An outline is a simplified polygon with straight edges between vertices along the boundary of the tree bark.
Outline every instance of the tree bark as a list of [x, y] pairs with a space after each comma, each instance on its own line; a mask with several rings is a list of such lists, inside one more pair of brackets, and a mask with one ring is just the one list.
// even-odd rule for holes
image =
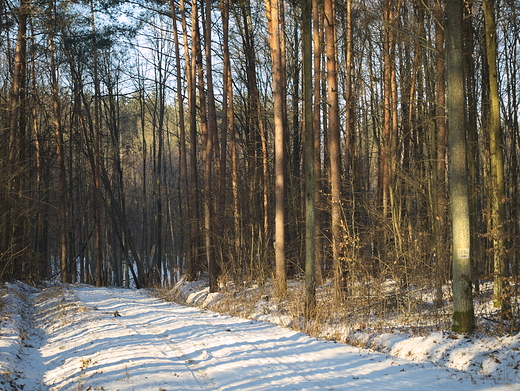
[[[93, 184], [93, 208], [95, 232], [94, 240], [96, 276], [95, 285], [100, 287], [105, 283], [104, 279], [103, 260], [103, 252], [101, 243], [102, 233], [101, 210], [101, 195], [100, 172], [101, 127], [100, 120], [101, 111], [100, 104], [101, 95], [98, 74], [98, 52], [96, 43], [94, 43], [93, 64], [94, 92], [93, 103], [94, 101], [94, 113], [93, 117], [94, 127], [94, 168], [92, 176]], [[93, 4], [93, 0], [90, 0], [91, 22], [91, 28], [94, 39], [96, 39], [95, 14]]]
[[332, 257], [334, 276], [334, 298], [338, 301], [342, 301], [343, 291], [343, 274], [341, 262], [341, 169], [340, 142], [339, 104], [338, 91], [336, 34], [336, 4], [335, 0], [324, 0], [325, 23], [327, 82], [327, 96], [329, 108], [328, 118], [329, 152], [330, 164], [331, 218], [332, 248]]
[[437, 150], [435, 173], [434, 172], [435, 183], [432, 185], [435, 196], [433, 208], [434, 218], [434, 230], [436, 253], [436, 293], [435, 304], [440, 308], [443, 304], [443, 297], [442, 286], [444, 283], [444, 270], [446, 263], [446, 216], [445, 212], [447, 204], [446, 195], [446, 188], [444, 179], [446, 176], [446, 161], [447, 139], [445, 103], [445, 96], [446, 92], [445, 77], [444, 40], [444, 29], [441, 23], [444, 21], [444, 12], [440, 0], [435, 3], [435, 34], [436, 58], [436, 127], [437, 131], [436, 136], [436, 152]]
[[500, 99], [498, 87], [497, 50], [495, 15], [495, 0], [482, 0], [485, 25], [486, 59], [488, 67], [489, 105], [488, 126], [491, 172], [491, 235], [493, 239], [494, 293], [494, 306], [500, 308], [503, 319], [510, 318], [511, 305], [508, 284], [508, 278], [509, 274], [506, 244], [506, 199], [505, 190], [503, 141], [500, 114]]
[[210, 285], [210, 292], [218, 292], [217, 269], [212, 241], [213, 230], [212, 217], [212, 202], [211, 191], [213, 158], [217, 131], [215, 101], [213, 87], [211, 44], [211, 0], [206, 0], [205, 41], [206, 67], [207, 94], [208, 104], [208, 131], [205, 148], [205, 165], [204, 188], [204, 218], [205, 234], [206, 256]]
[[449, 136], [449, 183], [451, 207], [452, 229], [453, 309], [452, 330], [458, 332], [472, 332], [475, 328], [475, 323], [472, 293], [470, 253], [471, 240], [470, 231], [468, 176], [466, 157], [467, 148], [465, 130], [465, 124], [463, 56], [463, 0], [448, 0], [446, 8], [446, 49], [447, 83], [448, 122]]
[[[177, 76], [177, 96], [179, 115], [179, 140], [181, 179], [182, 214], [181, 217], [183, 221], [183, 245], [186, 268], [186, 272], [189, 281], [193, 279], [193, 262], [191, 249], [190, 213], [187, 156], [186, 143], [186, 136], [184, 106], [184, 96], [182, 92], [182, 87], [181, 68], [179, 42], [177, 28], [177, 18], [175, 10], [175, 4], [173, 0], [170, 0], [170, 8], [173, 24], [176, 66]], [[183, 32], [185, 32], [185, 18], [184, 1], [181, 1], [180, 3]], [[185, 63], [189, 64], [189, 60]]]
[[308, 317], [314, 313], [316, 302], [315, 291], [316, 269], [316, 264], [315, 260], [316, 256], [315, 217], [315, 179], [314, 166], [315, 154], [314, 147], [315, 147], [313, 115], [313, 88], [312, 84], [313, 80], [312, 69], [313, 58], [312, 57], [312, 0], [303, 0], [302, 5], [303, 53], [304, 100], [304, 164], [305, 186], [305, 217], [306, 221], [305, 234], [305, 262], [306, 284], [306, 312]]
[[[55, 46], [54, 42], [55, 34], [55, 24], [53, 23], [49, 37], [49, 56], [51, 76], [53, 108], [53, 119], [55, 131], [57, 156], [56, 157], [58, 169], [59, 185], [59, 206], [60, 238], [59, 249], [60, 247], [60, 269], [61, 273], [60, 277], [62, 282], [70, 282], [70, 275], [67, 257], [67, 208], [65, 175], [64, 150], [64, 142], [61, 118], [61, 110], [57, 76], [57, 71], [55, 61]], [[56, 7], [55, 0], [51, 0], [50, 5], [50, 11], [55, 21], [56, 15]]]
[[266, 0], [266, 10], [268, 23], [270, 50], [271, 50], [274, 115], [275, 141], [275, 241], [274, 245], [275, 249], [275, 268], [276, 288], [277, 296], [281, 297], [285, 296], [287, 287], [286, 277], [285, 240], [285, 195], [286, 191], [285, 164], [285, 117], [284, 110], [285, 104], [283, 101], [283, 82], [285, 69], [283, 68], [281, 44], [281, 34], [279, 30], [280, 23], [279, 14], [279, 5], [278, 0]]
[[22, 0], [17, 11], [18, 25], [11, 90], [10, 113], [10, 120], [8, 134], [7, 188], [6, 214], [5, 218], [2, 254], [0, 264], [0, 278], [22, 278], [20, 273], [25, 262], [24, 255], [26, 249], [24, 219], [25, 210], [23, 196], [25, 184], [25, 171], [24, 167], [26, 155], [26, 84], [27, 62], [27, 24], [29, 16], [30, 0]]
[[[323, 36], [321, 27], [322, 23], [323, 14], [320, 9], [320, 4], [319, 0], [312, 0], [313, 38], [314, 53], [313, 58], [313, 72], [314, 76], [313, 95], [313, 119], [314, 141], [314, 150], [315, 154], [314, 159], [315, 191], [315, 203], [320, 204], [322, 176], [321, 161], [321, 109], [322, 63], [321, 59], [322, 53], [322, 40]], [[323, 261], [321, 223], [322, 225], [321, 212], [316, 215], [315, 229], [316, 251], [316, 282], [321, 283], [323, 279]]]

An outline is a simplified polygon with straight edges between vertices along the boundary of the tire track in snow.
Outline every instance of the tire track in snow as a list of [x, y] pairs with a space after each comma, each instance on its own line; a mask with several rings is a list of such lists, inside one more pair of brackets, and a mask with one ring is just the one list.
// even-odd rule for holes
[[[226, 391], [309, 390], [406, 390], [438, 391], [453, 390], [487, 390], [491, 387], [497, 390], [510, 390], [511, 388], [472, 378], [469, 374], [451, 369], [436, 367], [432, 364], [418, 364], [379, 353], [373, 353], [346, 345], [320, 341], [294, 331], [266, 323], [230, 317], [162, 301], [142, 291], [112, 288], [72, 287], [78, 298], [91, 308], [97, 307], [98, 314], [105, 319], [99, 327], [107, 327], [107, 320], [131, 330], [136, 338], [119, 340], [115, 334], [115, 338], [127, 355], [124, 360], [137, 360], [136, 356], [144, 351], [152, 354], [161, 364], [147, 363], [148, 374], [155, 379], [160, 379], [166, 384], [174, 384], [173, 388], [165, 386], [164, 390], [188, 390], [193, 389]], [[144, 373], [134, 370], [129, 373], [135, 387], [128, 389], [157, 391], [158, 382], [148, 382], [145, 387], [138, 383]], [[135, 344], [137, 339], [141, 348], [133, 350], [124, 344], [128, 342]], [[171, 378], [178, 372], [183, 372], [177, 383]]]
[[[212, 313], [201, 312], [195, 309], [164, 302], [159, 299], [149, 297], [139, 291], [115, 289], [103, 289], [105, 299], [96, 305], [99, 311], [116, 312], [122, 316], [117, 318], [121, 323], [126, 323], [127, 315], [130, 311], [141, 311], [141, 317], [153, 307], [153, 316], [147, 320], [127, 327], [144, 336], [153, 336], [158, 343], [155, 348], [162, 346], [164, 352], [173, 351], [179, 361], [183, 361], [190, 370], [202, 389], [212, 390], [229, 389], [233, 387], [241, 387], [253, 381], [258, 383], [269, 382], [271, 378], [280, 383], [281, 378], [288, 378], [293, 385], [299, 385], [297, 389], [302, 389], [301, 384], [309, 384], [304, 390], [325, 390], [321, 387], [316, 385], [311, 386], [311, 381], [301, 374], [301, 368], [295, 365], [290, 356], [282, 359], [275, 355], [270, 356], [255, 344], [250, 343], [246, 337], [236, 335], [228, 326], [230, 318]], [[85, 289], [77, 290], [77, 297], [91, 307], [84, 293]], [[251, 325], [249, 321], [233, 319], [233, 323], [240, 322], [242, 326]], [[96, 295], [99, 299], [100, 293], [96, 289]], [[264, 367], [260, 370], [259, 364]], [[148, 307], [139, 310], [143, 306]]]
[[[175, 322], [183, 323], [183, 327], [193, 329], [192, 336], [187, 342], [180, 340], [173, 335], [166, 333], [170, 341], [169, 346], [183, 346], [184, 350], [191, 350], [186, 357], [196, 369], [203, 367], [205, 372], [214, 379], [218, 390], [234, 388], [238, 389], [255, 381], [259, 383], [264, 382], [268, 383], [273, 377], [278, 383], [282, 377], [289, 379], [291, 384], [298, 385], [296, 389], [315, 390], [325, 390], [317, 385], [311, 385], [312, 381], [302, 374], [301, 368], [293, 363], [290, 356], [279, 357], [269, 355], [259, 346], [250, 342], [249, 338], [239, 335], [233, 331], [236, 327], [229, 328], [226, 321], [232, 318], [210, 313], [203, 313], [195, 318], [197, 325], [194, 326], [193, 317], [187, 318], [176, 318]], [[241, 329], [253, 323], [239, 320]], [[263, 366], [263, 370], [259, 369], [259, 364]], [[161, 327], [155, 332], [161, 332]]]
[[[151, 351], [156, 358], [161, 358], [170, 361], [172, 367], [167, 370], [172, 373], [174, 377], [181, 377], [182, 370], [177, 370], [180, 364], [190, 373], [192, 380], [187, 383], [196, 383], [200, 390], [212, 390], [211, 384], [209, 384], [201, 373], [198, 373], [191, 368], [183, 357], [183, 353], [178, 351], [169, 344], [159, 335], [151, 331], [144, 319], [143, 315], [150, 311], [149, 307], [151, 298], [143, 297], [143, 300], [135, 300], [140, 296], [138, 291], [134, 291], [122, 289], [98, 288], [95, 290], [95, 294], [91, 294], [90, 288], [84, 288], [80, 289], [75, 289], [76, 297], [86, 305], [93, 309], [110, 318], [114, 318], [121, 326], [141, 337], [146, 341], [141, 344], [144, 350]], [[127, 357], [130, 361], [133, 357]], [[183, 379], [179, 379], [181, 384]], [[140, 319], [136, 321], [136, 317]]]

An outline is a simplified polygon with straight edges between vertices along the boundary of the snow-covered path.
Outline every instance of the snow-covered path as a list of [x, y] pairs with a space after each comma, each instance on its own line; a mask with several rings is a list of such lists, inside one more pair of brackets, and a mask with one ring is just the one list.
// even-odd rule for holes
[[[419, 364], [333, 342], [320, 341], [279, 326], [230, 317], [170, 303], [149, 296], [146, 292], [124, 289], [75, 286], [66, 289], [61, 298], [55, 296], [37, 301], [38, 321], [47, 334], [39, 349], [32, 349], [25, 361], [25, 372], [41, 372], [44, 384], [37, 389], [64, 390], [167, 390], [421, 390], [506, 390], [519, 389], [514, 385], [499, 385], [492, 381], [473, 377], [469, 374], [428, 364]], [[26, 373], [26, 389], [33, 389], [29, 378], [34, 377]]]

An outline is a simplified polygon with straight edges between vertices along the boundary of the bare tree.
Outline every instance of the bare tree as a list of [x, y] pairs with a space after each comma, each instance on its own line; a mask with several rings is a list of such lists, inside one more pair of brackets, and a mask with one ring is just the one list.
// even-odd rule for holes
[[463, 58], [463, 0], [448, 0], [446, 8], [446, 38], [448, 126], [449, 132], [449, 183], [451, 207], [452, 230], [453, 294], [453, 311], [452, 330], [459, 332], [472, 332], [475, 328], [474, 310], [472, 295], [471, 268], [470, 257], [471, 235], [470, 230], [468, 181], [466, 155], [467, 151], [465, 129], [464, 87]]
[[282, 56], [279, 8], [280, 5], [278, 0], [266, 0], [266, 11], [267, 15], [272, 66], [273, 99], [273, 103], [275, 135], [275, 240], [276, 290], [278, 296], [284, 296], [287, 288], [286, 284], [285, 223], [285, 195], [286, 191], [285, 152], [285, 116], [283, 95], [285, 73], [284, 62]]
[[306, 284], [306, 309], [308, 316], [314, 311], [316, 298], [315, 297], [316, 264], [315, 260], [316, 256], [316, 239], [315, 235], [316, 231], [315, 222], [316, 218], [315, 195], [315, 175], [314, 171], [315, 167], [315, 146], [313, 110], [313, 84], [312, 66], [313, 62], [312, 53], [312, 0], [305, 0], [302, 4], [303, 55], [304, 97], [304, 167], [305, 189], [305, 216], [306, 220], [305, 235], [305, 262]]
[[[173, 0], [170, 0], [170, 8], [173, 26], [175, 53], [175, 60], [177, 75], [176, 81], [177, 93], [177, 99], [179, 115], [179, 143], [180, 155], [181, 175], [182, 209], [181, 217], [183, 221], [183, 236], [184, 254], [186, 266], [186, 273], [189, 279], [193, 280], [193, 260], [191, 250], [190, 209], [189, 197], [188, 172], [186, 141], [186, 133], [184, 109], [184, 96], [182, 92], [182, 74], [180, 54], [180, 46], [177, 28], [177, 17], [175, 5]], [[184, 6], [184, 2], [182, 0], [180, 4], [181, 10], [181, 22], [183, 26], [183, 32], [186, 32], [186, 22]]]
[[211, 31], [212, 27], [211, 23], [211, 0], [206, 0], [205, 31], [205, 47], [206, 69], [207, 94], [208, 106], [208, 126], [204, 156], [205, 160], [204, 185], [204, 224], [206, 252], [206, 257], [210, 282], [210, 292], [215, 292], [218, 290], [217, 273], [217, 267], [213, 248], [212, 237], [213, 233], [212, 214], [212, 170], [215, 142], [217, 135], [217, 129], [215, 101], [213, 87], [213, 76], [211, 46]]
[[335, 0], [324, 0], [324, 6], [325, 22], [327, 85], [327, 97], [329, 106], [328, 121], [330, 170], [331, 206], [332, 259], [334, 274], [334, 295], [336, 300], [342, 300], [343, 291], [343, 272], [341, 262], [341, 165], [340, 138], [339, 104], [338, 89], [337, 62], [336, 33], [336, 4]]
[[488, 69], [489, 97], [489, 105], [488, 126], [491, 172], [491, 233], [493, 240], [494, 288], [494, 304], [501, 309], [503, 318], [511, 318], [510, 297], [507, 280], [509, 275], [506, 245], [506, 203], [505, 189], [503, 140], [500, 111], [500, 99], [498, 85], [496, 25], [495, 20], [495, 0], [482, 0], [485, 23], [486, 57]]
[[[93, 184], [93, 207], [95, 231], [95, 244], [96, 286], [100, 286], [105, 283], [104, 274], [103, 255], [101, 239], [102, 241], [101, 189], [100, 171], [101, 129], [100, 119], [101, 115], [100, 101], [101, 97], [100, 84], [98, 76], [98, 53], [96, 43], [94, 43], [93, 54], [93, 71], [94, 93], [94, 111], [93, 115], [94, 133], [93, 147], [94, 151], [94, 162], [92, 178]], [[95, 11], [93, 5], [93, 1], [90, 0], [91, 20], [91, 26], [93, 37], [96, 37]]]
[[54, 124], [56, 141], [57, 159], [59, 183], [59, 199], [60, 239], [60, 252], [61, 282], [71, 282], [70, 270], [68, 266], [67, 251], [67, 208], [65, 174], [64, 140], [63, 136], [62, 117], [57, 76], [57, 72], [55, 60], [55, 40], [56, 26], [55, 26], [57, 14], [56, 13], [56, 4], [55, 0], [51, 0], [49, 4], [50, 13], [55, 21], [52, 25], [49, 37], [49, 56], [51, 77]]

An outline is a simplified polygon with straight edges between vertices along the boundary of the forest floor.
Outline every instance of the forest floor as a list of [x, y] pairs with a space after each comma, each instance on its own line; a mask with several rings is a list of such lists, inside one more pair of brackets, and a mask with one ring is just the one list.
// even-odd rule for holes
[[[481, 333], [464, 336], [441, 330], [410, 332], [396, 326], [390, 331], [371, 327], [363, 316], [364, 329], [345, 329], [340, 321], [306, 323], [290, 307], [303, 300], [284, 303], [273, 299], [268, 288], [251, 286], [243, 289], [210, 294], [205, 281], [189, 283], [182, 281], [171, 290], [140, 290], [120, 288], [99, 288], [83, 285], [52, 285], [36, 288], [15, 281], [0, 286], [0, 391], [77, 390], [150, 390], [161, 391], [184, 390], [415, 390], [520, 390], [520, 335], [503, 333], [493, 336]], [[297, 296], [301, 285], [293, 282], [290, 291]], [[189, 305], [182, 305], [164, 299], [175, 300]], [[358, 346], [345, 344], [344, 339]]]

